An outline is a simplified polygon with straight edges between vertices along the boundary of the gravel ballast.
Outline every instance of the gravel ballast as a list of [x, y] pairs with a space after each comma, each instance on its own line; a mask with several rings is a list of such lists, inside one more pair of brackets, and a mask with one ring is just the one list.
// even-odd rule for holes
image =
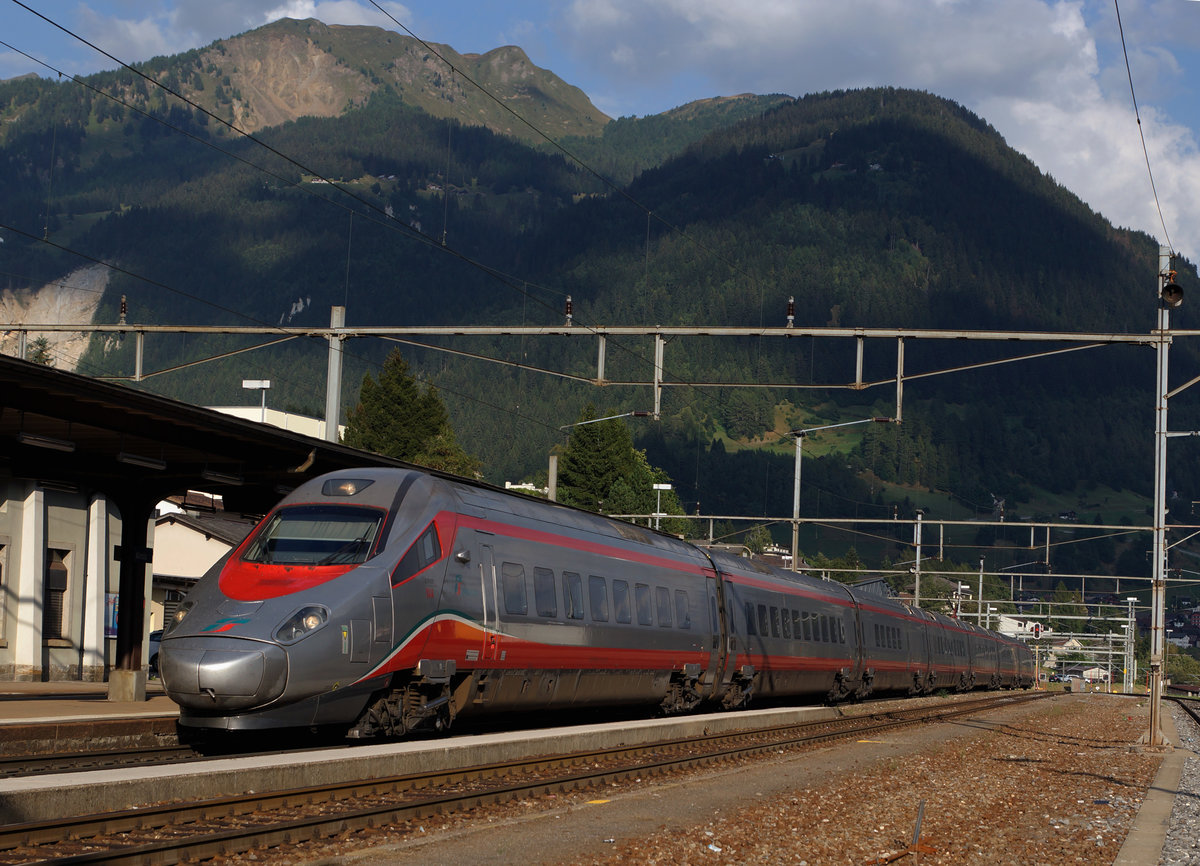
[[[418, 858], [426, 862], [550, 864], [620, 866], [632, 864], [862, 864], [894, 861], [927, 864], [1111, 864], [1117, 856], [1165, 753], [1138, 744], [1149, 726], [1146, 699], [1096, 694], [1073, 694], [1043, 702], [888, 734], [881, 738], [776, 754], [723, 768], [614, 786], [604, 791], [523, 801], [330, 841], [322, 850], [275, 850], [259, 857], [270, 862], [377, 864]], [[1200, 862], [1195, 845], [1200, 819], [1194, 812], [1180, 823], [1181, 852], [1161, 861], [1170, 866]], [[1196, 762], [1190, 760], [1183, 791], [1200, 784]], [[921, 816], [919, 851], [910, 851], [919, 812]]]

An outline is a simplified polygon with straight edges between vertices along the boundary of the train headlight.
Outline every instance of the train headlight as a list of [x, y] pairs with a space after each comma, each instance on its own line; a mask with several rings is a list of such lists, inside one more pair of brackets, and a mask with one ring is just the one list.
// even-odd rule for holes
[[288, 618], [276, 631], [275, 638], [279, 643], [290, 643], [300, 639], [324, 625], [328, 620], [328, 612], [324, 607], [316, 606], [308, 606], [298, 611]]
[[175, 611], [165, 628], [163, 633], [168, 634], [177, 628], [186, 617], [195, 604], [195, 601], [183, 601]]

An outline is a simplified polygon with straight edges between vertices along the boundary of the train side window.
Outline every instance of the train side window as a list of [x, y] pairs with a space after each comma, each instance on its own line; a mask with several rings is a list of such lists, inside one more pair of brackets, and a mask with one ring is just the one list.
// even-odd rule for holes
[[626, 580], [615, 579], [613, 583], [613, 609], [615, 621], [619, 623], [631, 623], [631, 611], [629, 585]]
[[543, 567], [534, 567], [534, 586], [535, 602], [538, 616], [544, 618], [553, 618], [557, 616], [557, 601], [555, 588], [554, 571]]
[[759, 633], [765, 637], [770, 635], [770, 628], [769, 615], [767, 606], [763, 604], [757, 605]]
[[786, 608], [781, 609], [782, 619], [781, 623], [782, 629], [782, 636], [786, 639], [790, 640], [792, 636], [791, 625], [791, 618], [789, 610]]
[[897, 628], [897, 649], [904, 649], [903, 640], [903, 635], [901, 631]]
[[750, 602], [745, 602], [744, 609], [747, 634], [754, 637], [757, 633], [755, 622], [754, 605]]
[[881, 625], [877, 623], [874, 626], [874, 630], [875, 646], [878, 647], [882, 645]]
[[825, 614], [820, 614], [821, 640], [824, 642], [831, 642], [828, 616]]
[[675, 590], [675, 604], [676, 620], [680, 629], [690, 629], [691, 625], [690, 610], [690, 601], [686, 590]]
[[779, 608], [774, 606], [770, 606], [771, 628], [771, 632], [772, 636], [777, 638], [780, 637], [781, 632], [780, 627], [780, 619]]
[[637, 612], [638, 625], [649, 626], [653, 624], [652, 613], [652, 604], [650, 588], [647, 584], [635, 584], [635, 605]]
[[524, 568], [521, 564], [509, 562], [503, 562], [501, 572], [503, 594], [506, 612], [515, 615], [526, 615], [528, 611], [527, 591], [526, 586]]
[[810, 641], [813, 639], [812, 634], [812, 614], [808, 611], [802, 611], [803, 635], [804, 640]]
[[607, 585], [605, 577], [594, 575], [589, 575], [589, 599], [593, 621], [604, 622], [609, 621], [609, 609]]
[[846, 641], [846, 631], [845, 624], [842, 620], [838, 620], [838, 624], [839, 642], [845, 645]]
[[718, 614], [717, 601], [715, 596], [711, 595], [709, 596], [710, 604], [711, 632], [713, 632], [715, 641], [715, 636], [719, 631], [719, 618]]
[[672, 623], [670, 590], [666, 587], [659, 586], [655, 588], [656, 602], [656, 610], [659, 627], [671, 627]]
[[801, 613], [795, 609], [791, 609], [792, 629], [794, 638], [798, 640], [802, 638]]
[[568, 619], [582, 620], [584, 616], [582, 581], [579, 574], [570, 572], [563, 572], [563, 591], [565, 610]]

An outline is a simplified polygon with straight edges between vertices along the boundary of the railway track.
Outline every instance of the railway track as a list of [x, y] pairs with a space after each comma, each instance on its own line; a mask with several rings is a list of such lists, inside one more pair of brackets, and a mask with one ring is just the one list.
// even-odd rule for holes
[[140, 766], [145, 766], [201, 760], [205, 757], [188, 746], [174, 745], [155, 746], [138, 746], [114, 749], [78, 752], [73, 751], [39, 755], [10, 755], [0, 756], [0, 778], [11, 778], [58, 773], [67, 773]]
[[933, 722], [1053, 696], [1040, 691], [868, 714], [826, 721], [659, 742], [653, 744], [478, 766], [454, 771], [404, 775], [355, 783], [240, 795], [200, 802], [165, 804], [110, 813], [0, 827], [0, 864], [41, 862], [158, 864], [220, 856], [303, 841], [516, 799], [586, 789], [635, 778], [660, 775], [843, 738], [867, 735], [910, 725]]

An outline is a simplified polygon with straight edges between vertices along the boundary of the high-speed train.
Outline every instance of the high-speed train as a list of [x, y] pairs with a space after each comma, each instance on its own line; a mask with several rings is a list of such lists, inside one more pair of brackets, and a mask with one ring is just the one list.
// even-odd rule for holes
[[422, 728], [445, 729], [459, 716], [505, 711], [643, 704], [671, 714], [705, 706], [740, 709], [756, 699], [846, 700], [878, 693], [924, 694], [936, 689], [1029, 688], [1035, 680], [1032, 656], [1023, 644], [972, 624], [848, 587], [702, 547], [630, 523], [420, 470], [378, 468], [340, 471], [311, 480], [294, 490], [192, 588], [162, 636], [158, 666], [167, 692], [180, 706], [182, 726], [234, 730], [340, 725], [352, 737], [397, 736]]

